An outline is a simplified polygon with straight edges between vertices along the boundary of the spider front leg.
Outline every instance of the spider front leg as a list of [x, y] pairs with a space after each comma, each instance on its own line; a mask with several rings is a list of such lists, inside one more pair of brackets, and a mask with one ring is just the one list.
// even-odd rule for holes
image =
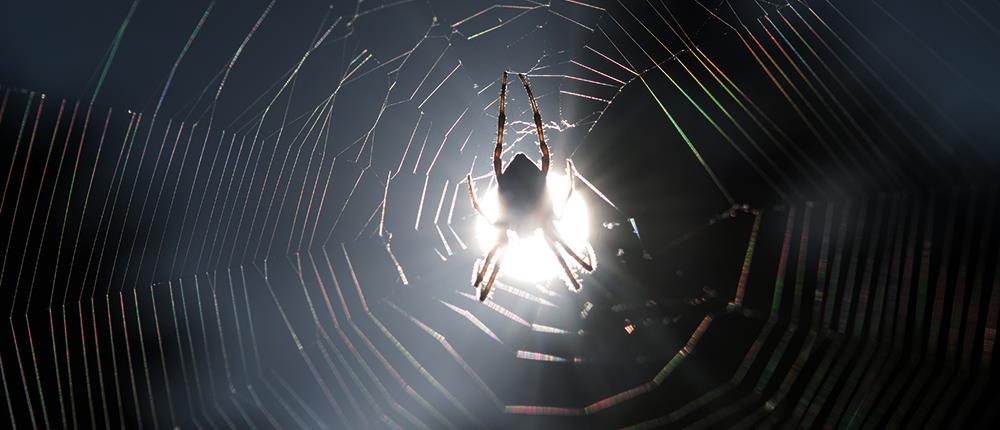
[[502, 174], [503, 169], [502, 167], [503, 137], [504, 129], [506, 120], [505, 107], [506, 92], [508, 81], [508, 75], [505, 70], [501, 76], [501, 89], [498, 101], [499, 106], [497, 138], [493, 156], [493, 163], [495, 176], [499, 178]]
[[525, 74], [519, 72], [518, 76], [526, 90], [532, 110], [541, 154], [541, 168], [543, 176], [546, 176], [549, 169], [551, 153], [549, 148], [545, 141], [544, 136], [543, 124], [536, 100], [532, 92]]

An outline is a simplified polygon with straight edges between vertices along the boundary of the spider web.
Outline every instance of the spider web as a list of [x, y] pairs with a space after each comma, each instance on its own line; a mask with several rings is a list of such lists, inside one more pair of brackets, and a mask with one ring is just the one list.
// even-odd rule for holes
[[[816, 330], [804, 335], [795, 328], [809, 320], [828, 331], [850, 333], [856, 328], [835, 324], [836, 309], [846, 320], [854, 293], [823, 301], [823, 282], [803, 287], [803, 271], [824, 280], [826, 255], [842, 255], [845, 235], [878, 239], [881, 225], [900, 256], [925, 225], [942, 227], [930, 214], [948, 212], [945, 229], [964, 213], [986, 227], [996, 205], [993, 193], [946, 201], [906, 196], [849, 199], [863, 189], [846, 171], [892, 191], [922, 180], [913, 171], [948, 172], [957, 167], [973, 176], [982, 147], [944, 142], [940, 129], [959, 128], [940, 112], [915, 112], [921, 93], [900, 95], [887, 85], [869, 90], [881, 77], [853, 47], [867, 39], [833, 4], [733, 5], [577, 1], [490, 3], [401, 0], [298, 8], [273, 2], [239, 9], [212, 3], [186, 23], [172, 23], [175, 54], [153, 52], [162, 64], [134, 108], [102, 105], [102, 94], [115, 85], [117, 63], [143, 51], [128, 38], [156, 17], [137, 2], [125, 11], [110, 46], [78, 101], [4, 86], [0, 123], [9, 146], [0, 216], [9, 221], [0, 279], [11, 317], [0, 365], [11, 426], [249, 426], [441, 428], [579, 425], [583, 416], [610, 425], [719, 424], [743, 406], [758, 421], [803, 385], [832, 391], [829, 381], [802, 378], [783, 352], [795, 351], [820, 374], [854, 372], [820, 359]], [[532, 82], [556, 165], [572, 157], [578, 167], [579, 189], [591, 206], [600, 270], [584, 277], [582, 293], [571, 293], [557, 280], [543, 284], [498, 280], [490, 300], [481, 304], [467, 282], [478, 253], [463, 177], [489, 182], [500, 70], [525, 73]], [[682, 185], [669, 185], [667, 195], [705, 195], [671, 227], [635, 216], [618, 199], [628, 191], [607, 170], [619, 121], [674, 149]], [[664, 394], [691, 362], [704, 341], [711, 352], [723, 344], [734, 351], [721, 371], [689, 371], [725, 385], [713, 391]], [[537, 152], [531, 111], [524, 93], [510, 86], [505, 155]], [[985, 288], [988, 270], [968, 295], [990, 312], [977, 335], [948, 341], [958, 358], [991, 352], [997, 298]], [[848, 400], [875, 411], [876, 397], [788, 405], [788, 415], [811, 422], [842, 413]], [[747, 377], [755, 384], [755, 396], [712, 409]], [[221, 35], [212, 26], [238, 16], [243, 33]], [[742, 334], [729, 341], [708, 335], [719, 324]], [[643, 112], [632, 121], [622, 99], [642, 100]], [[879, 105], [886, 115], [865, 117], [851, 105]], [[919, 168], [899, 161], [907, 137], [917, 142], [908, 156]], [[964, 327], [961, 310], [933, 314]], [[776, 266], [774, 272], [753, 279], [750, 268]], [[733, 73], [747, 63], [756, 68], [753, 78]], [[862, 369], [851, 385], [877, 378]], [[873, 299], [877, 310], [898, 297]], [[854, 218], [863, 226], [835, 228]], [[874, 144], [878, 132], [893, 145]], [[796, 143], [800, 131], [814, 146]], [[261, 45], [281, 42], [280, 53]], [[781, 118], [796, 118], [793, 132]], [[860, 295], [867, 309], [868, 282]]]

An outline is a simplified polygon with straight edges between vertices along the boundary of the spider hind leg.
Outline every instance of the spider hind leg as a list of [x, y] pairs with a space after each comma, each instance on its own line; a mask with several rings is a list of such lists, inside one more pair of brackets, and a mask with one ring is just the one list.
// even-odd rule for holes
[[565, 273], [567, 278], [575, 290], [579, 291], [581, 287], [573, 272], [566, 262], [554, 240], [547, 232], [544, 236], [547, 244], [554, 254]]
[[555, 251], [555, 243], [561, 246], [563, 250], [579, 264], [585, 271], [590, 272], [594, 270], [592, 262], [584, 259], [578, 254], [567, 244], [565, 242], [553, 223], [543, 230], [546, 240], [553, 244], [550, 245]]
[[496, 260], [493, 264], [493, 273], [490, 278], [485, 289], [488, 291], [496, 277], [499, 270], [499, 266], [503, 253], [502, 248], [508, 243], [508, 235], [504, 226], [499, 233], [496, 243], [492, 249], [487, 254], [482, 266], [478, 272], [476, 279], [473, 285], [474, 288], [479, 288], [487, 273], [490, 269], [491, 263], [496, 257]]
[[473, 285], [474, 288], [478, 288], [482, 282], [491, 265], [491, 263], [495, 255], [501, 246], [499, 242], [488, 252], [482, 265], [478, 273], [475, 281]]
[[501, 250], [494, 263], [492, 273], [486, 284], [481, 288], [479, 300], [482, 302], [486, 300], [499, 273], [501, 266], [502, 261], [506, 250]]

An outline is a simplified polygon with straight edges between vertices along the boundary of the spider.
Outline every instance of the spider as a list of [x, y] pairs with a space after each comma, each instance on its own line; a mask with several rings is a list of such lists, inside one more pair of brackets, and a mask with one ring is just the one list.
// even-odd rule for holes
[[[498, 237], [492, 249], [487, 253], [482, 266], [478, 272], [473, 287], [478, 288], [483, 284], [480, 293], [480, 301], [485, 301], [498, 275], [504, 254], [504, 248], [509, 240], [509, 233], [512, 229], [520, 235], [530, 235], [540, 228], [547, 244], [554, 254], [575, 289], [579, 291], [580, 285], [563, 256], [559, 247], [589, 273], [593, 268], [592, 264], [582, 258], [567, 245], [556, 228], [555, 221], [560, 218], [554, 211], [551, 197], [546, 186], [546, 177], [549, 170], [551, 153], [544, 139], [542, 121], [537, 104], [525, 75], [519, 73], [518, 77], [525, 88], [533, 113], [541, 156], [541, 167], [522, 153], [518, 152], [504, 169], [502, 159], [504, 126], [506, 122], [505, 103], [508, 74], [505, 70], [501, 77], [497, 139], [493, 154], [494, 174], [498, 184], [500, 216], [492, 223], [497, 229]], [[484, 218], [490, 220], [480, 207], [470, 175], [466, 178], [473, 208]], [[574, 172], [572, 162], [567, 159], [567, 172], [570, 184], [566, 199], [572, 197]], [[483, 283], [492, 261], [493, 269], [487, 281]]]

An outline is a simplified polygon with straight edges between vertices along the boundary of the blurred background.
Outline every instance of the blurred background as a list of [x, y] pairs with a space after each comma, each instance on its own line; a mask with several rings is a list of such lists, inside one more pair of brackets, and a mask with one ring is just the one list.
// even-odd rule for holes
[[[366, 0], [353, 2], [34, 2], [4, 5], [0, 20], [0, 170], [4, 183], [0, 209], [0, 309], [8, 309], [8, 324], [0, 324], [0, 368], [11, 428], [482, 428], [978, 427], [997, 422], [1000, 401], [991, 369], [1000, 298], [996, 176], [1000, 149], [992, 122], [998, 115], [996, 4], [956, 0], [915, 5], [900, 1], [687, 2]], [[598, 266], [591, 274], [570, 268], [583, 287], [575, 292], [545, 247], [505, 266], [486, 302], [471, 283], [495, 236], [470, 205], [465, 175], [472, 175], [479, 197], [489, 200], [502, 71], [526, 74], [537, 100], [555, 172], [565, 176], [568, 158], [575, 164], [575, 191], [566, 228], [579, 252], [592, 250]], [[540, 159], [530, 104], [513, 75], [507, 93], [504, 159], [518, 152]]]

